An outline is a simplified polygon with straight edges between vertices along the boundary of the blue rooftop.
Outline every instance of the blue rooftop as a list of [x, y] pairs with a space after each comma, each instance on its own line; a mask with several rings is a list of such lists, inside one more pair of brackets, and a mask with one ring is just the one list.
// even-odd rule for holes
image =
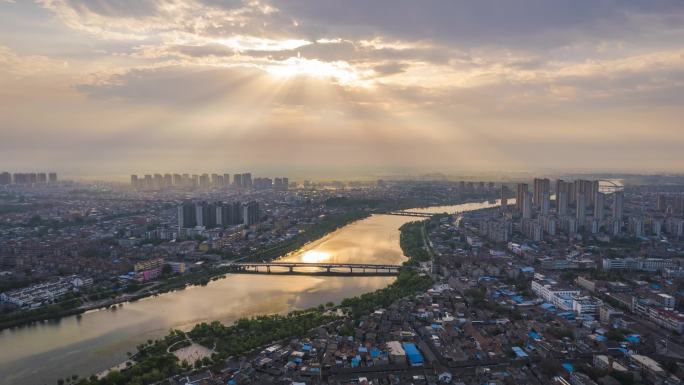
[[625, 337], [625, 340], [631, 343], [636, 344], [640, 343], [640, 336], [637, 334], [633, 334]]
[[512, 349], [518, 358], [524, 358], [528, 357], [528, 354], [520, 347], [516, 346], [515, 345]]
[[417, 348], [415, 344], [411, 343], [402, 343], [403, 348], [407, 355], [407, 357], [411, 365], [421, 365], [423, 362], [423, 358], [421, 352]]

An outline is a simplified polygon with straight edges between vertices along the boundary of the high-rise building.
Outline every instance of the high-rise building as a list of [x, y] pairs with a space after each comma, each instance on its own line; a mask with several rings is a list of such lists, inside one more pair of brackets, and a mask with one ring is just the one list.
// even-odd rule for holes
[[541, 207], [545, 192], [546, 193], [550, 193], [550, 180], [546, 178], [542, 179], [538, 178], [535, 178], [533, 188], [534, 186], [534, 200], [533, 202], [536, 207]]
[[197, 224], [197, 218], [196, 205], [191, 202], [184, 202], [178, 206], [178, 216], [177, 214], [178, 222], [178, 228], [179, 236], [182, 232], [182, 229], [190, 228], [194, 228]]
[[153, 184], [153, 182], [152, 175], [148, 174], [147, 173], [144, 177], [143, 186], [141, 187], [148, 188], [152, 188]]
[[31, 183], [30, 178], [30, 174], [26, 173], [15, 173], [14, 172], [13, 177], [14, 184], [29, 184]]
[[243, 187], [247, 188], [251, 188], [252, 186], [252, 177], [251, 173], [245, 173], [242, 175], [242, 179]]
[[223, 181], [224, 185], [222, 186], [226, 187], [230, 186], [230, 174], [226, 173], [224, 174], [223, 175]]
[[502, 184], [501, 187], [500, 191], [500, 195], [501, 205], [502, 209], [506, 209], [508, 205], [508, 202], [509, 190], [507, 186]]
[[598, 222], [603, 221], [604, 217], [605, 195], [602, 193], [597, 191], [595, 192], [594, 207], [594, 217]]
[[568, 203], [570, 204], [574, 204], [576, 203], [577, 189], [577, 184], [572, 182], [566, 182], [566, 184], [565, 184], [568, 194]]
[[568, 215], [567, 214], [569, 199], [569, 195], [568, 188], [569, 184], [562, 182], [562, 188], [556, 193], [556, 197], [557, 215], [562, 216]]
[[644, 223], [643, 218], [639, 217], [630, 217], [628, 222], [630, 234], [635, 237], [643, 237], [644, 235]]
[[53, 172], [50, 172], [48, 175], [49, 184], [50, 183], [55, 183], [59, 180], [58, 179], [57, 173]]
[[183, 178], [181, 174], [174, 173], [173, 175], [172, 173], [172, 185], [175, 186], [182, 186], [184, 185], [183, 180]]
[[566, 183], [561, 179], [557, 179], [556, 183], [555, 192], [557, 196], [561, 191], [567, 191], [566, 187]]
[[243, 222], [246, 226], [250, 226], [255, 224], [259, 222], [260, 216], [260, 210], [258, 202], [254, 201], [251, 201], [243, 204]]
[[155, 189], [158, 189], [163, 187], [163, 177], [162, 175], [157, 173], [158, 174], [154, 174], [153, 179], [153, 185]]
[[586, 198], [584, 193], [580, 193], [577, 195], [576, 208], [576, 217], [578, 225], [578, 226], [582, 226], [585, 224], [586, 220]]
[[542, 193], [541, 206], [541, 211], [542, 215], [549, 215], [550, 211], [550, 191], [546, 191]]
[[233, 180], [234, 180], [233, 185], [238, 188], [239, 188], [243, 187], [242, 178], [242, 174], [235, 174]]
[[593, 180], [591, 186], [591, 192], [590, 190], [591, 196], [591, 204], [594, 205], [595, 205], [596, 202], [595, 199], [600, 191], [600, 182], [597, 180]]
[[528, 185], [524, 183], [520, 183], [517, 185], [516, 202], [516, 209], [521, 212], [522, 212], [525, 195], [528, 191]]
[[163, 186], [166, 188], [173, 186], [173, 178], [171, 174], [167, 173], [163, 175]]
[[47, 183], [47, 174], [45, 173], [38, 173], [36, 174], [37, 178], [37, 183]]
[[575, 190], [576, 200], [579, 194], [584, 194], [586, 204], [593, 206], [594, 202], [595, 195], [599, 190], [599, 181], [581, 180], [576, 180], [574, 184], [575, 184]]
[[132, 186], [133, 188], [137, 188], [139, 187], [139, 183], [138, 176], [134, 174], [130, 176], [131, 187]]
[[204, 188], [205, 189], [210, 187], [210, 178], [208, 174], [204, 173], [205, 174], [200, 175], [199, 180], [199, 184], [200, 188]]
[[533, 195], [530, 191], [525, 191], [523, 196], [522, 203], [522, 215], [523, 219], [531, 219], [533, 210], [532, 211], [533, 199]]
[[612, 215], [614, 219], [621, 222], [623, 217], [624, 194], [623, 191], [615, 191], [613, 194], [613, 198]]
[[217, 227], [217, 214], [215, 206], [216, 205], [205, 202], [197, 203], [197, 210], [198, 226], [202, 226], [208, 229], [211, 229]]
[[12, 180], [11, 174], [8, 172], [4, 172], [0, 173], [0, 185], [7, 185], [11, 184]]
[[679, 195], [674, 197], [674, 202], [673, 206], [674, 212], [680, 214], [684, 214], [684, 195]]
[[659, 193], [658, 192], [656, 202], [657, 200], [657, 210], [662, 212], [666, 211], [667, 205], [667, 196], [661, 193]]

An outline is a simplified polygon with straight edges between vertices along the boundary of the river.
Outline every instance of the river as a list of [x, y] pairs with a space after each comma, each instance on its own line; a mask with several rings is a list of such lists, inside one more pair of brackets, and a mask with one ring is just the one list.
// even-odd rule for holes
[[[57, 379], [75, 374], [86, 376], [109, 368], [125, 360], [127, 351], [133, 352], [138, 343], [166, 335], [170, 329], [188, 330], [196, 323], [215, 320], [230, 323], [239, 318], [260, 314], [285, 313], [292, 310], [306, 308], [330, 301], [338, 303], [343, 299], [385, 287], [393, 281], [394, 277], [269, 276], [237, 274], [200, 286], [147, 298], [111, 309], [90, 311], [80, 317], [72, 316], [53, 322], [46, 322], [19, 328], [8, 329], [0, 332], [0, 384], [13, 385], [54, 384]], [[399, 245], [399, 226], [417, 218], [383, 215], [374, 215], [339, 229], [285, 257], [283, 261], [400, 264], [406, 259]], [[488, 202], [407, 210], [435, 213], [448, 212], [453, 213], [494, 206]]]

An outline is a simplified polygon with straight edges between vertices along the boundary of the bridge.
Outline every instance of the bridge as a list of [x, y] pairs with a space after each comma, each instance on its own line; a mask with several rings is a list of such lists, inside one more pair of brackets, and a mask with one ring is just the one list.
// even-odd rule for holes
[[435, 215], [435, 214], [428, 213], [422, 212], [417, 212], [403, 211], [399, 210], [401, 211], [392, 211], [384, 213], [386, 215], [404, 216], [417, 217], [429, 218]]
[[263, 274], [298, 275], [326, 275], [349, 276], [393, 276], [398, 275], [402, 266], [398, 265], [339, 263], [315, 263], [293, 262], [274, 262], [252, 263], [245, 262], [243, 263], [233, 263], [228, 266], [232, 268], [232, 273]]

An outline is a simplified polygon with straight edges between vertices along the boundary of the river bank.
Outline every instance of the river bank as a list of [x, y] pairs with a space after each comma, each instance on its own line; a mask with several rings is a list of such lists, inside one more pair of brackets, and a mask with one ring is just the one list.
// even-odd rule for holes
[[[212, 280], [223, 276], [231, 271], [229, 267], [213, 266], [206, 266], [200, 270], [181, 275], [171, 276], [155, 282], [155, 290], [146, 290], [133, 294], [125, 294], [116, 298], [89, 303], [85, 303], [77, 307], [60, 309], [61, 304], [50, 305], [47, 309], [38, 309], [25, 311], [11, 316], [15, 319], [0, 320], [0, 331], [5, 329], [25, 326], [41, 322], [57, 321], [62, 318], [82, 314], [88, 311], [106, 309], [119, 304], [133, 301], [177, 290], [183, 290], [189, 286], [206, 285]], [[355, 210], [325, 219], [311, 228], [289, 240], [284, 241], [277, 245], [261, 249], [243, 258], [239, 258], [236, 260], [250, 260], [269, 261], [280, 258], [310, 243], [320, 239], [342, 227], [350, 223], [366, 218], [371, 214], [365, 211]]]
[[[432, 286], [433, 280], [428, 276], [413, 270], [402, 270], [397, 279], [387, 287], [359, 296], [343, 299], [339, 306], [322, 305], [302, 311], [294, 311], [282, 316], [277, 314], [256, 316], [249, 319], [241, 319], [228, 326], [216, 321], [211, 323], [202, 323], [195, 325], [187, 335], [205, 349], [212, 345], [214, 354], [191, 361], [167, 355], [171, 347], [178, 343], [177, 339], [181, 332], [173, 331], [162, 339], [153, 342], [137, 352], [134, 364], [121, 369], [121, 364], [108, 371], [106, 376], [80, 380], [77, 385], [105, 385], [113, 383], [150, 383], [160, 381], [173, 375], [183, 373], [192, 368], [198, 369], [223, 364], [228, 357], [241, 355], [258, 348], [280, 341], [302, 336], [312, 329], [336, 320], [338, 310], [343, 310], [347, 316], [356, 319], [378, 308], [389, 306], [398, 299], [424, 292]], [[421, 221], [407, 223], [400, 228], [400, 235], [402, 251], [407, 258], [404, 265], [415, 266], [427, 260], [425, 248], [428, 243]]]
[[[211, 281], [205, 286], [190, 286], [185, 289], [121, 304], [114, 309], [88, 311], [80, 317], [66, 317], [50, 323], [41, 323], [0, 331], [0, 346], [13, 346], [0, 351], [0, 373], [6, 373], [3, 384], [12, 385], [54, 383], [55, 379], [76, 374], [83, 376], [102, 371], [128, 359], [127, 351], [132, 353], [141, 342], [163, 338], [172, 329], [190, 331], [197, 324], [214, 320], [229, 325], [241, 318], [247, 318], [262, 314], [286, 314], [294, 310], [308, 309], [330, 302], [339, 304], [343, 299], [357, 297], [386, 287], [396, 280], [392, 277], [331, 277], [252, 275], [230, 275]], [[417, 218], [385, 215], [373, 215], [342, 227], [286, 256], [283, 260], [289, 262], [401, 264], [407, 259], [400, 248], [400, 227]], [[438, 212], [457, 212], [477, 208], [473, 204], [452, 206], [448, 209], [440, 208]], [[491, 205], [484, 202], [480, 208]]]

